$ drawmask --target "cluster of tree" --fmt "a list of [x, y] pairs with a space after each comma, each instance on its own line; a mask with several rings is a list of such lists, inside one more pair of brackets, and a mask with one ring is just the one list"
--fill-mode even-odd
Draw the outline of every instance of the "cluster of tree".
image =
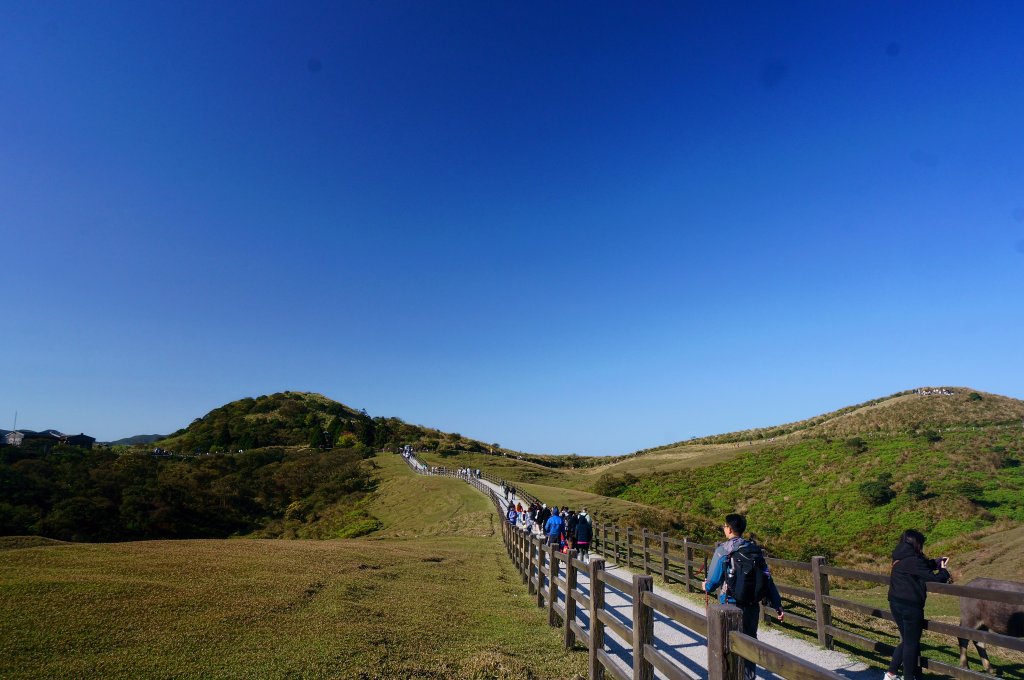
[[316, 449], [345, 448], [361, 445], [381, 450], [394, 450], [406, 444], [442, 452], [471, 451], [485, 452], [487, 448], [479, 442], [463, 438], [458, 434], [446, 434], [436, 430], [406, 423], [397, 418], [373, 417], [317, 394], [297, 392], [284, 392], [234, 401], [214, 410], [156, 444], [163, 449], [184, 453], [235, 452], [264, 447], [308, 446]]
[[373, 478], [364, 459], [373, 452], [358, 444], [350, 448], [321, 451], [289, 451], [279, 448], [253, 449], [237, 455], [178, 458], [158, 458], [142, 453], [118, 453], [108, 449], [85, 450], [61, 445], [47, 451], [28, 446], [0, 448], [0, 535], [40, 535], [63, 540], [106, 541], [169, 538], [223, 537], [251, 533], [285, 521], [308, 522], [338, 507], [354, 507], [373, 487]]

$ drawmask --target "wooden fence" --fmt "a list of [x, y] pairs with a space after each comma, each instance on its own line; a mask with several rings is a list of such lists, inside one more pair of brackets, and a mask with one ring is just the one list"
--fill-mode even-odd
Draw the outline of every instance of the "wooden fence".
[[[604, 558], [595, 557], [588, 563], [579, 560], [574, 551], [563, 553], [540, 538], [503, 523], [503, 539], [509, 555], [538, 607], [546, 609], [549, 626], [562, 626], [565, 649], [572, 649], [577, 642], [587, 648], [589, 657], [589, 678], [596, 680], [610, 677], [619, 680], [651, 680], [655, 670], [670, 680], [693, 680], [693, 676], [663, 651], [654, 633], [654, 612], [706, 638], [708, 646], [708, 676], [710, 680], [740, 680], [745, 659], [781, 676], [798, 680], [841, 680], [842, 676], [741, 633], [742, 611], [733, 605], [711, 604], [705, 616], [654, 593], [652, 575], [633, 574], [630, 581], [606, 570]], [[628, 625], [604, 608], [607, 589], [616, 590], [632, 602], [632, 625]], [[606, 636], [611, 631], [632, 654], [632, 668], [626, 668], [607, 651]], [[579, 587], [580, 572], [588, 575], [589, 591], [585, 594]], [[580, 616], [585, 612], [586, 622]]]
[[[767, 563], [775, 570], [783, 569], [807, 572], [813, 587], [807, 588], [775, 581], [780, 594], [791, 603], [798, 603], [813, 609], [814, 619], [786, 612], [786, 622], [814, 632], [823, 648], [833, 649], [835, 640], [868, 651], [891, 655], [893, 647], [883, 642], [833, 625], [833, 607], [893, 623], [893, 617], [888, 610], [832, 596], [830, 592], [834, 578], [889, 585], [889, 575], [837, 567], [827, 564], [825, 557], [813, 557], [810, 562], [805, 562], [768, 558]], [[624, 529], [608, 523], [598, 524], [595, 518], [592, 550], [617, 563], [650, 574], [659, 574], [665, 583], [684, 584], [688, 592], [700, 592], [714, 546], [642, 530]], [[959, 626], [937, 621], [925, 620], [925, 630], [957, 638], [976, 641], [1016, 651], [1024, 651], [1024, 639]], [[1024, 605], [1024, 593], [1020, 593], [948, 584], [927, 583], [927, 591], [933, 593], [1001, 602], [1016, 605]], [[922, 667], [965, 680], [990, 680], [990, 675], [973, 671], [921, 656]], [[767, 620], [771, 613], [766, 607], [764, 614]]]
[[[841, 677], [739, 633], [738, 608], [712, 604], [707, 619], [653, 593], [653, 574], [660, 575], [664, 583], [684, 584], [688, 592], [701, 592], [714, 546], [652, 532], [598, 522], [594, 517], [592, 550], [606, 559], [594, 558], [589, 565], [543, 544], [543, 539], [525, 534], [502, 520], [503, 536], [510, 555], [539, 606], [548, 606], [550, 624], [566, 620], [566, 645], [579, 638], [591, 652], [591, 679], [604, 677], [598, 666], [608, 669], [612, 659], [603, 648], [604, 628], [609, 627], [625, 642], [633, 641], [633, 650], [642, 649], [644, 654], [634, 654], [633, 678], [645, 678], [649, 666], [656, 667], [671, 679], [689, 676], [655, 648], [644, 625], [629, 629], [609, 614], [591, 608], [595, 599], [602, 605], [604, 588], [610, 585], [633, 599], [635, 622], [656, 611], [699, 633], [708, 633], [709, 663], [717, 652], [724, 659], [729, 653], [752, 661], [781, 676], [803, 679]], [[833, 625], [833, 608], [892, 622], [890, 611], [830, 595], [831, 577], [888, 585], [889, 575], [830, 566], [824, 557], [814, 557], [808, 562], [767, 558], [770, 567], [808, 573], [812, 588], [775, 581], [784, 599], [813, 609], [814, 619], [787, 612], [786, 622], [816, 633], [820, 645], [832, 650], [835, 640], [868, 651], [891, 655], [893, 647], [883, 642]], [[926, 619], [924, 630], [1024, 652], [1023, 639]], [[927, 583], [928, 592], [1024, 606], [1024, 594], [949, 584]], [[921, 656], [922, 667], [963, 680], [991, 680], [991, 676]], [[641, 572], [631, 582], [604, 571], [605, 559]], [[502, 500], [492, 488], [472, 475], [466, 480], [490, 498], [503, 518]], [[586, 569], [595, 594], [589, 599], [575, 589], [577, 570]], [[573, 616], [579, 602], [590, 612], [591, 630], [583, 630]], [[460, 477], [455, 469], [431, 468], [432, 474]], [[503, 487], [505, 481], [482, 472], [481, 478]], [[613, 677], [625, 677], [617, 667], [607, 671]], [[567, 604], [557, 604], [559, 587]], [[712, 624], [713, 616], [725, 621]], [[721, 666], [737, 671], [725, 661]], [[773, 613], [765, 608], [766, 621]], [[550, 585], [553, 570], [555, 586]]]

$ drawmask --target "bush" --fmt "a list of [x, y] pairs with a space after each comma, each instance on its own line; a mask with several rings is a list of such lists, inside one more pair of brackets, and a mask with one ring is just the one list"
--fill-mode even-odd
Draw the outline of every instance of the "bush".
[[915, 500], [922, 500], [927, 494], [927, 485], [921, 480], [913, 480], [907, 484], [905, 491], [908, 496]]
[[887, 480], [880, 478], [876, 480], [865, 482], [859, 485], [858, 489], [861, 497], [871, 505], [876, 507], [884, 505], [890, 502], [896, 495]]
[[984, 398], [979, 393], [975, 392], [971, 392], [968, 396], [969, 401], [980, 401]]
[[637, 477], [629, 473], [625, 473], [620, 476], [606, 473], [601, 476], [594, 485], [594, 493], [605, 496], [616, 497], [622, 494], [632, 485], [638, 481]]
[[846, 448], [853, 453], [857, 454], [865, 452], [868, 448], [866, 441], [860, 437], [853, 437], [846, 440], [845, 443]]

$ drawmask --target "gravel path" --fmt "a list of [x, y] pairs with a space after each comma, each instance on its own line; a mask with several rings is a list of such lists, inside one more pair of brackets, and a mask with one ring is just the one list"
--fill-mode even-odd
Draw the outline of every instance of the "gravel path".
[[[789, 636], [762, 623], [758, 633], [758, 639], [817, 665], [830, 669], [852, 680], [881, 680], [882, 671], [873, 669], [841, 652], [825, 650], [810, 642]], [[706, 637], [702, 634], [688, 629], [655, 611], [655, 647], [673, 660], [690, 675], [703, 680], [707, 678], [707, 654]], [[632, 627], [632, 597], [606, 584], [605, 608], [625, 624]], [[629, 675], [633, 659], [629, 641], [620, 640], [611, 629], [606, 627], [606, 650], [622, 662], [622, 670]], [[675, 593], [655, 587], [655, 593], [689, 609], [703, 613], [702, 607]], [[631, 581], [631, 572], [611, 561], [607, 569]], [[589, 576], [578, 571], [578, 588], [589, 597]], [[589, 625], [587, 612], [577, 609], [577, 619], [586, 630]], [[778, 680], [780, 677], [759, 668], [758, 677], [767, 680]], [[501, 498], [503, 490], [497, 485], [485, 482]], [[564, 593], [559, 592], [559, 600], [564, 602]], [[655, 677], [664, 677], [655, 668]], [[507, 513], [507, 502], [502, 502]]]

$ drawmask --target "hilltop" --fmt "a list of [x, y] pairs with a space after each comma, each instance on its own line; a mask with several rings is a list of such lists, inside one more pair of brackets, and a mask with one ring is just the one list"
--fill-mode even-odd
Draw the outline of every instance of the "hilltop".
[[820, 436], [839, 436], [880, 432], [904, 432], [960, 426], [985, 426], [1018, 422], [1024, 417], [1024, 401], [965, 387], [924, 387], [895, 393], [795, 422], [695, 438], [637, 452], [638, 454], [685, 446], [752, 442], [799, 433]]
[[483, 451], [491, 448], [481, 442], [463, 437], [457, 433], [445, 433], [435, 429], [406, 423], [395, 417], [372, 417], [363, 410], [358, 410], [317, 393], [285, 391], [279, 393], [239, 399], [212, 410], [186, 427], [155, 443], [159, 448], [184, 453], [212, 453], [245, 450], [269, 446], [307, 446], [315, 448], [350, 447], [358, 444], [379, 449], [391, 448], [404, 444], [445, 452], [452, 450]]

